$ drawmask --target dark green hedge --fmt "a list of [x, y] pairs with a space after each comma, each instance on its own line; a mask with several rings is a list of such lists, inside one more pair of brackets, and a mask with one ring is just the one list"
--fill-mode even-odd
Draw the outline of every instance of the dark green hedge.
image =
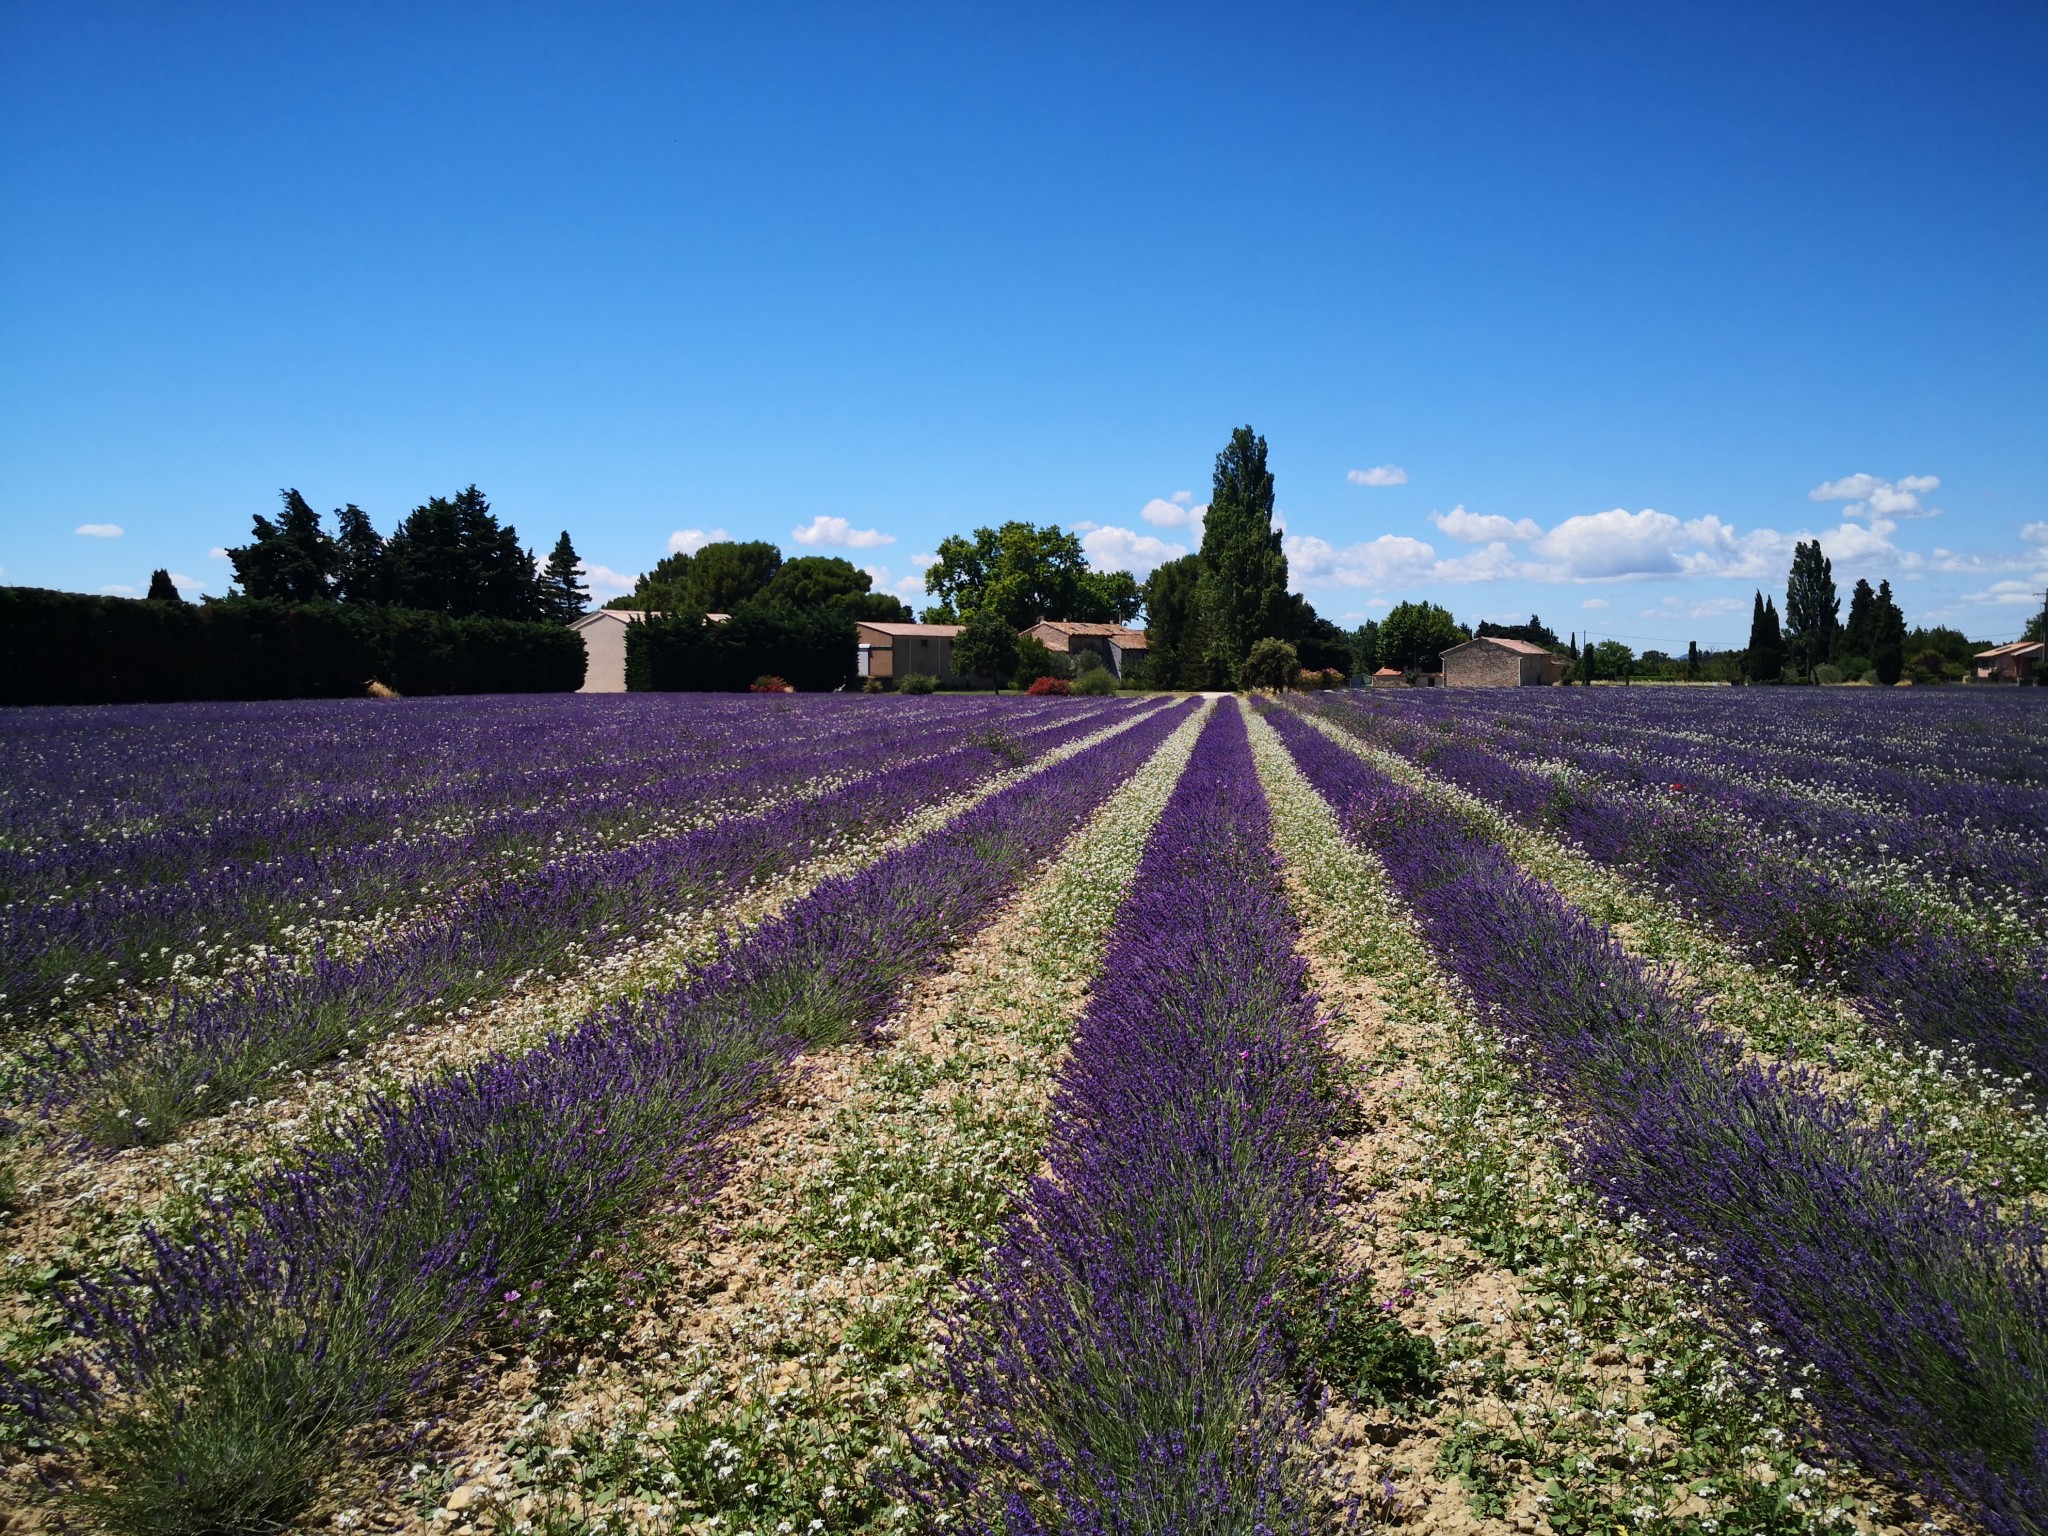
[[833, 609], [789, 610], [741, 605], [723, 623], [708, 623], [702, 614], [680, 613], [651, 618], [627, 627], [627, 688], [636, 691], [743, 691], [764, 674], [777, 676], [803, 691], [829, 691], [847, 683], [855, 674], [857, 653], [854, 619]]
[[21, 705], [358, 696], [373, 678], [407, 695], [573, 691], [582, 685], [586, 656], [581, 636], [557, 625], [449, 615], [396, 608], [231, 598], [195, 605], [86, 595], [19, 587], [0, 588], [0, 704]]

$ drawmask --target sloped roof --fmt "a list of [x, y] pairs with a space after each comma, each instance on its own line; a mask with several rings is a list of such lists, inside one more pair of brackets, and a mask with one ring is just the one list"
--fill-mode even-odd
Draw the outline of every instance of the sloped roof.
[[1380, 668], [1371, 675], [1377, 677], [1399, 677], [1404, 675], [1401, 670], [1389, 666]]
[[1485, 644], [1505, 649], [1518, 654], [1553, 657], [1557, 654], [1543, 646], [1516, 639], [1499, 636], [1482, 636], [1447, 649], [1443, 655], [1475, 645]]
[[1145, 632], [1131, 629], [1118, 623], [1083, 621], [1061, 621], [1041, 620], [1030, 629], [1048, 629], [1072, 637], [1116, 637], [1133, 636], [1143, 640]]
[[1975, 659], [1981, 661], [2009, 657], [2020, 658], [2030, 654], [2039, 654], [2043, 648], [2043, 643], [2038, 641], [2016, 641], [1976, 654]]
[[960, 634], [964, 626], [953, 624], [927, 624], [877, 621], [858, 621], [858, 628], [896, 637], [954, 638]]

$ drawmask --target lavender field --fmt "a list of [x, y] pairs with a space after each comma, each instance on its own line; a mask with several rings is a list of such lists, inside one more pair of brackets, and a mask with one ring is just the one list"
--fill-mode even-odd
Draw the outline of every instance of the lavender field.
[[2030, 690], [1645, 689], [1351, 692], [1245, 699], [638, 695], [14, 711], [0, 721], [0, 1187], [7, 1243], [0, 1331], [0, 1531], [835, 1532], [1954, 1532], [2048, 1532], [2048, 883], [2048, 715]]

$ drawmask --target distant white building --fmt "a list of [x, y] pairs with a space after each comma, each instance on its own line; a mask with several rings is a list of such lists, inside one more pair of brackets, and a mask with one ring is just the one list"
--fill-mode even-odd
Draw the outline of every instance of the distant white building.
[[[643, 610], [619, 609], [599, 609], [573, 622], [569, 627], [584, 638], [587, 657], [586, 676], [580, 693], [617, 693], [626, 691], [626, 636], [629, 625], [660, 614]], [[723, 623], [729, 616], [723, 612], [705, 615], [711, 623]]]

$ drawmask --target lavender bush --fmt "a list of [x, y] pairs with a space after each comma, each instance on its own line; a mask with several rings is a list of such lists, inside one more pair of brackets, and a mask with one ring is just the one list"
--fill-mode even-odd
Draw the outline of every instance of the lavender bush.
[[[561, 858], [530, 875], [473, 890], [428, 921], [416, 922], [359, 959], [317, 956], [309, 968], [284, 962], [195, 999], [179, 999], [167, 1019], [143, 1010], [127, 1013], [106, 1027], [82, 1029], [53, 1051], [40, 1072], [45, 1107], [79, 1103], [81, 1127], [94, 1139], [108, 1145], [158, 1144], [173, 1138], [195, 1117], [223, 1107], [273, 1075], [316, 1065], [429, 1011], [451, 1011], [496, 996], [518, 977], [603, 955], [652, 932], [678, 908], [791, 866], [857, 826], [883, 826], [999, 771], [1101, 727], [1108, 717], [1100, 710], [1066, 711], [1038, 728], [939, 752], [820, 796], [609, 851]], [[772, 799], [777, 779], [772, 771], [757, 779], [749, 799]]]
[[1288, 1319], [1303, 1307], [1302, 1275], [1323, 1258], [1333, 1183], [1321, 1155], [1328, 1111], [1316, 1092], [1327, 1049], [1294, 945], [1242, 716], [1227, 702], [1210, 723], [1152, 835], [1055, 1093], [1045, 1172], [1035, 1179], [946, 1343], [951, 1391], [961, 1405], [960, 1433], [924, 1450], [935, 1468], [927, 1503], [961, 1511], [965, 1529], [1004, 1533], [1307, 1530], [1316, 1511], [1295, 1450], [1304, 1425], [1289, 1379], [1297, 1362]]
[[431, 1375], [444, 1351], [492, 1311], [546, 1286], [595, 1239], [659, 1199], [697, 1195], [717, 1173], [717, 1144], [796, 1052], [873, 1028], [904, 978], [928, 966], [1184, 719], [1184, 708], [1157, 709], [1048, 774], [1030, 776], [856, 876], [828, 880], [707, 970], [671, 989], [608, 1008], [575, 1030], [522, 1057], [494, 1056], [450, 1080], [377, 1100], [337, 1138], [337, 1149], [259, 1179], [244, 1199], [217, 1205], [188, 1242], [152, 1235], [150, 1262], [69, 1297], [76, 1348], [9, 1382], [6, 1394], [46, 1436], [71, 1499], [117, 1529], [140, 1532], [268, 1530], [305, 1503], [344, 1438]]
[[1591, 1183], [1716, 1282], [1702, 1290], [1759, 1372], [1778, 1374], [1784, 1354], [1822, 1432], [1847, 1454], [2008, 1536], [2048, 1527], [2048, 1277], [2040, 1225], [2029, 1215], [2007, 1219], [1932, 1175], [1908, 1128], [1865, 1116], [1808, 1072], [1759, 1066], [1713, 1032], [1655, 976], [1629, 959], [1609, 934], [1521, 872], [1482, 830], [1392, 782], [1287, 712], [1275, 712], [1276, 728], [1353, 837], [1380, 859], [1481, 1010], [1513, 1040], [1530, 1072], [1574, 1112], [1581, 1168]]

